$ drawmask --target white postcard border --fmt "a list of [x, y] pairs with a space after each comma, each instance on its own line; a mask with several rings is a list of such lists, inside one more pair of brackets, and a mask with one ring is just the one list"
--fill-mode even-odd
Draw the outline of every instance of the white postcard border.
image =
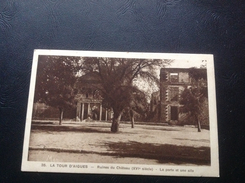
[[[61, 50], [34, 50], [33, 60], [29, 93], [27, 113], [23, 149], [22, 162], [21, 171], [40, 172], [48, 172], [79, 173], [92, 174], [90, 173], [103, 174], [120, 174], [143, 175], [175, 176], [194, 176], [215, 177], [219, 177], [219, 168], [218, 145], [217, 121], [216, 106], [215, 79], [213, 55], [211, 54], [187, 54], [177, 53], [179, 54], [171, 53], [150, 53], [128, 52], [117, 52], [95, 51], [83, 51]], [[210, 131], [211, 166], [187, 166], [169, 165], [165, 165], [119, 164], [91, 163], [78, 163], [56, 162], [48, 162], [28, 161], [28, 156], [30, 136], [32, 113], [34, 97], [38, 59], [39, 55], [73, 56], [100, 57], [125, 58], [137, 58], [160, 59], [193, 60], [201, 59], [207, 61], [208, 96], [209, 103]], [[109, 167], [109, 169], [101, 169], [96, 167], [103, 166]], [[148, 168], [153, 170], [143, 170], [143, 168]]]

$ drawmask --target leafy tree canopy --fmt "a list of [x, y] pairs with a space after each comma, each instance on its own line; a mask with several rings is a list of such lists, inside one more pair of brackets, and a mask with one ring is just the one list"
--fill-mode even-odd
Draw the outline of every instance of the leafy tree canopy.
[[[74, 101], [73, 100], [75, 95], [74, 84], [76, 80], [77, 73], [79, 69], [80, 57], [75, 57], [53, 56], [47, 56], [41, 55], [39, 57], [37, 75], [36, 80], [36, 84], [34, 102], [41, 102], [53, 107], [55, 107], [59, 109], [62, 115], [65, 108], [70, 107], [74, 105]], [[62, 119], [60, 115], [60, 123]]]
[[194, 68], [190, 68], [189, 71], [189, 75], [191, 79], [191, 86], [187, 86], [184, 90], [181, 95], [180, 104], [182, 104], [181, 111], [183, 113], [188, 113], [190, 117], [195, 119], [197, 124], [198, 130], [199, 131], [201, 131], [201, 124], [200, 117], [205, 106], [204, 103], [207, 99], [208, 95], [207, 88], [207, 70], [203, 68], [201, 69]]
[[132, 95], [142, 93], [137, 86], [133, 85], [133, 81], [138, 78], [143, 78], [147, 82], [153, 82], [160, 83], [156, 72], [159, 68], [163, 67], [171, 62], [171, 60], [155, 59], [156, 60], [148, 59], [134, 59], [118, 58], [114, 58], [88, 57], [83, 59], [81, 70], [82, 74], [93, 74], [95, 78], [99, 81], [100, 85], [94, 86], [98, 88], [101, 92], [104, 100], [104, 104], [113, 109], [114, 115], [111, 131], [116, 132], [118, 131], [120, 116], [123, 110], [127, 107], [131, 106], [137, 108], [133, 104], [136, 99], [136, 95]]

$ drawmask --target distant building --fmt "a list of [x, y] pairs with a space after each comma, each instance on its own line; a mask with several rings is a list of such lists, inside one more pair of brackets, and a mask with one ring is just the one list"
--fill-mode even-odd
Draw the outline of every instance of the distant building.
[[181, 117], [181, 115], [179, 111], [180, 106], [179, 101], [181, 93], [184, 90], [185, 86], [191, 85], [191, 79], [189, 75], [189, 69], [179, 68], [162, 68], [160, 71], [160, 121], [163, 122], [177, 123]]
[[94, 78], [92, 74], [87, 74], [83, 76], [77, 81], [75, 88], [77, 88], [77, 94], [75, 98], [76, 104], [76, 121], [89, 120], [100, 120], [98, 121], [104, 120], [106, 121], [111, 119], [112, 117], [112, 111], [109, 109], [103, 107], [101, 93], [99, 89], [99, 82], [98, 80]]
[[[158, 121], [162, 122], [166, 122], [172, 124], [179, 124], [181, 123], [190, 124], [192, 123], [190, 119], [186, 119], [187, 115], [183, 113], [180, 112], [181, 105], [179, 102], [181, 95], [182, 91], [187, 87], [191, 87], [192, 85], [192, 79], [189, 74], [189, 68], [162, 68], [160, 71], [160, 92], [159, 97], [155, 93], [155, 99], [153, 100], [157, 100], [156, 97], [158, 97], [159, 101], [159, 107], [156, 109], [160, 112], [158, 112]], [[203, 123], [208, 124], [208, 104], [206, 99], [203, 117], [202, 119]]]
[[[64, 114], [64, 118], [67, 119], [72, 119], [76, 121], [89, 120], [95, 120], [100, 121], [104, 120], [107, 121], [112, 119], [113, 115], [113, 111], [104, 107], [103, 108], [101, 93], [99, 89], [99, 84], [98, 80], [95, 79], [92, 74], [87, 74], [80, 77], [75, 84], [74, 89], [75, 89], [77, 94], [76, 94], [75, 98], [76, 106], [75, 108], [65, 109]], [[43, 103], [36, 102], [38, 103], [34, 103], [33, 110], [33, 119], [58, 119], [59, 117], [59, 111], [57, 108], [51, 107]]]

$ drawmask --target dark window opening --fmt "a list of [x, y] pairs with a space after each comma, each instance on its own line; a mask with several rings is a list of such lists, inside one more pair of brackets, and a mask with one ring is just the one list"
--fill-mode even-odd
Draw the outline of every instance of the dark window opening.
[[176, 106], [171, 106], [171, 120], [178, 120], [178, 107]]
[[176, 83], [177, 81], [178, 83], [179, 78], [179, 74], [177, 73], [170, 73], [170, 82]]

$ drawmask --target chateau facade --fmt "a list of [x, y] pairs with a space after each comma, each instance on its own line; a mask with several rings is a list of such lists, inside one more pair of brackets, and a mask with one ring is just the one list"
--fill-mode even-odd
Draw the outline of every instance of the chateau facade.
[[91, 75], [87, 74], [83, 76], [82, 76], [76, 84], [76, 88], [78, 89], [77, 93], [78, 93], [75, 98], [76, 104], [76, 121], [88, 120], [92, 120], [105, 121], [111, 120], [112, 115], [112, 111], [109, 109], [103, 107], [101, 94], [99, 88], [98, 90], [99, 82]]
[[191, 86], [191, 79], [189, 75], [189, 69], [181, 68], [162, 68], [160, 71], [160, 97], [159, 114], [159, 118], [160, 122], [166, 122], [175, 124], [179, 122], [180, 121], [182, 117], [184, 115], [180, 113], [180, 108], [181, 106], [179, 102], [181, 93], [185, 88], [186, 87]]

